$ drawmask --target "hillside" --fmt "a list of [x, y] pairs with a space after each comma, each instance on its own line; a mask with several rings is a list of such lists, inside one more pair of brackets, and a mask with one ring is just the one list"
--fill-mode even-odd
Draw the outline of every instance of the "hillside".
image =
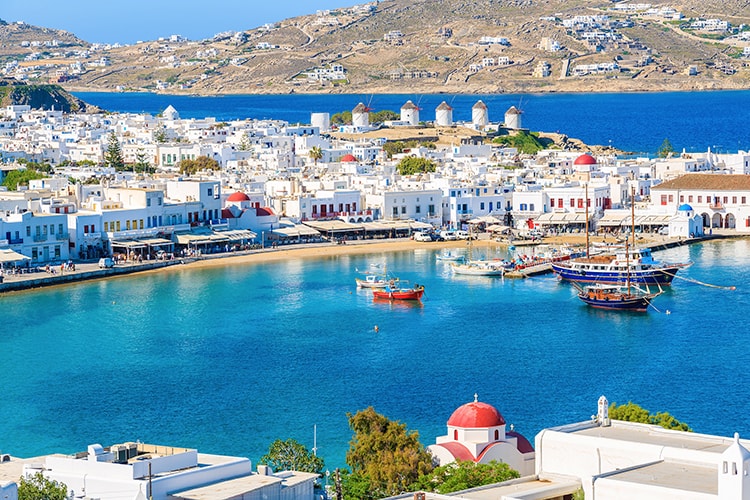
[[[239, 33], [224, 33], [202, 42], [174, 39], [146, 42], [124, 47], [95, 47], [64, 32], [37, 33], [37, 40], [54, 35], [65, 50], [49, 51], [46, 58], [56, 64], [43, 64], [37, 59], [19, 61], [26, 73], [36, 79], [57, 81], [70, 90], [123, 90], [205, 94], [226, 93], [383, 93], [458, 93], [648, 91], [714, 89], [742, 89], [750, 87], [750, 60], [740, 54], [750, 41], [737, 27], [750, 22], [750, 4], [737, 0], [685, 0], [677, 4], [659, 0], [650, 4], [659, 14], [613, 10], [618, 3], [589, 0], [386, 0], [295, 18]], [[31, 37], [28, 26], [19, 34], [19, 26], [0, 26], [0, 61], [7, 62], [28, 57], [18, 40]], [[717, 19], [729, 23], [727, 30], [717, 31], [715, 26], [695, 28], [694, 20]], [[682, 13], [682, 19], [669, 18], [671, 12]]]
[[30, 85], [12, 80], [0, 80], [0, 106], [5, 107], [11, 105], [28, 105], [33, 109], [57, 110], [67, 112], [100, 112], [99, 108], [88, 104], [74, 96], [58, 85], [47, 84], [41, 85]]

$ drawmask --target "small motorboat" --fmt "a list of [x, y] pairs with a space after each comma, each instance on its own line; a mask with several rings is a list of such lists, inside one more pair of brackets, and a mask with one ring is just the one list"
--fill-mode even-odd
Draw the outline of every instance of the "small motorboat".
[[412, 287], [408, 288], [396, 288], [389, 286], [378, 289], [373, 289], [373, 298], [383, 300], [421, 300], [424, 293], [424, 286], [416, 284]]

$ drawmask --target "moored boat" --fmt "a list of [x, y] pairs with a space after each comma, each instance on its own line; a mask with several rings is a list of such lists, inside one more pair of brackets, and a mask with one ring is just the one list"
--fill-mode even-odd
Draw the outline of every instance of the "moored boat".
[[396, 300], [421, 300], [424, 293], [424, 286], [416, 284], [412, 287], [408, 288], [394, 288], [387, 286], [383, 288], [373, 289], [373, 299]]
[[388, 275], [385, 266], [383, 266], [383, 273], [371, 272], [366, 272], [365, 278], [355, 278], [355, 282], [359, 288], [383, 288], [387, 286], [394, 287], [398, 284], [400, 278]]
[[503, 276], [505, 269], [502, 261], [471, 260], [464, 263], [452, 263], [452, 269], [455, 274], [477, 276]]
[[631, 283], [644, 285], [661, 286], [670, 285], [676, 274], [679, 270], [690, 266], [691, 262], [683, 263], [662, 263], [654, 259], [649, 248], [631, 250], [627, 249], [612, 254], [588, 256], [552, 263], [552, 270], [563, 280], [588, 283], [622, 284], [629, 273]]
[[600, 284], [596, 284], [583, 287], [579, 287], [578, 298], [585, 303], [592, 307], [602, 309], [627, 311], [644, 312], [648, 309], [652, 299], [659, 295], [661, 291], [655, 293], [651, 293], [635, 287], [616, 285]]

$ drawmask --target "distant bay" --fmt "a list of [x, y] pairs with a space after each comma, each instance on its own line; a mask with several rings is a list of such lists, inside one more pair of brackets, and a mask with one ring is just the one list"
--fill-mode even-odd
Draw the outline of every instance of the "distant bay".
[[193, 96], [146, 93], [114, 93], [82, 92], [74, 94], [87, 102], [113, 112], [160, 114], [169, 105], [174, 106], [183, 118], [214, 117], [219, 120], [246, 119], [277, 119], [295, 123], [309, 123], [312, 112], [328, 112], [332, 114], [352, 109], [361, 101], [376, 110], [398, 111], [407, 100], [411, 100], [421, 108], [421, 118], [430, 121], [435, 118], [435, 109], [443, 100], [452, 105], [454, 121], [467, 121], [471, 120], [471, 107], [480, 99], [488, 106], [490, 121], [503, 122], [505, 110], [514, 105], [523, 111], [523, 126], [535, 131], [563, 133], [592, 145], [610, 145], [628, 152], [654, 154], [667, 137], [677, 151], [702, 152], [709, 148], [717, 152], [733, 152], [750, 149], [750, 91], [705, 91], [699, 92], [563, 94], [457, 94], [377, 94], [373, 95], [339, 94], [230, 95], [216, 96]]

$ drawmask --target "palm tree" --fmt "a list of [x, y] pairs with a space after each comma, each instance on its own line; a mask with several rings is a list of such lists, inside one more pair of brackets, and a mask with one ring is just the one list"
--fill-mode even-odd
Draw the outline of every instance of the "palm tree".
[[318, 146], [314, 146], [309, 149], [308, 155], [314, 162], [315, 166], [317, 166], [317, 164], [318, 160], [322, 159], [323, 155], [322, 149]]

